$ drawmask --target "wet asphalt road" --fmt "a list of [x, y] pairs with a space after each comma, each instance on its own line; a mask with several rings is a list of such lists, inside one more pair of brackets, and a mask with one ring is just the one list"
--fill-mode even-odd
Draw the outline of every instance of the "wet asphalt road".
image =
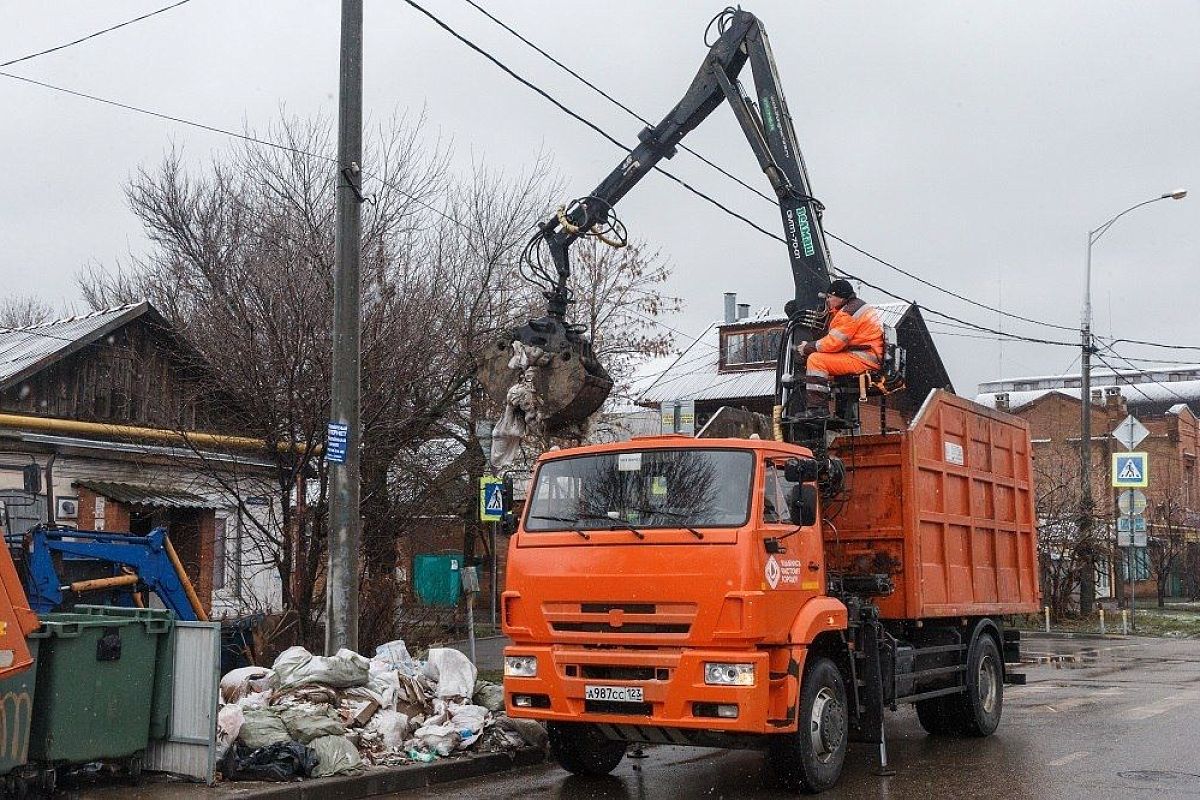
[[[1111, 798], [1200, 798], [1200, 641], [1141, 639], [1095, 641], [1054, 639], [1026, 636], [1022, 652], [1044, 662], [1025, 666], [1029, 685], [1006, 687], [1004, 714], [999, 731], [988, 739], [945, 739], [926, 736], [910, 706], [890, 716], [887, 731], [894, 777], [877, 777], [877, 747], [852, 744], [840, 785], [822, 796], [823, 800], [1001, 798], [1038, 798], [1104, 800]], [[396, 798], [475, 797], [499, 800], [534, 797], [550, 800], [592, 800], [641, 798], [776, 798], [790, 795], [762, 786], [760, 754], [754, 752], [647, 746], [645, 760], [627, 758], [606, 781], [577, 779], [552, 764], [402, 795]]]

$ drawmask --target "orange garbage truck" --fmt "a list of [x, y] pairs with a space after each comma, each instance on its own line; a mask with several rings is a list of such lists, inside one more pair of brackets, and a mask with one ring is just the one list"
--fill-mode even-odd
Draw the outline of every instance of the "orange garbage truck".
[[[1025, 421], [936, 390], [904, 431], [836, 438], [823, 464], [807, 446], [757, 438], [708, 439], [669, 435], [552, 451], [538, 460], [522, 514], [509, 543], [501, 621], [513, 644], [504, 651], [506, 713], [547, 723], [552, 753], [562, 767], [574, 773], [605, 774], [617, 766], [630, 742], [764, 749], [767, 769], [784, 785], [816, 792], [835, 785], [850, 741], [877, 743], [886, 766], [883, 712], [914, 703], [921, 724], [929, 733], [988, 736], [1001, 720], [1005, 684], [1022, 679], [1006, 666], [1019, 661], [1019, 634], [1006, 625], [1008, 615], [1036, 612], [1039, 598], [1030, 438]], [[828, 464], [844, 464], [841, 492], [829, 492]]]

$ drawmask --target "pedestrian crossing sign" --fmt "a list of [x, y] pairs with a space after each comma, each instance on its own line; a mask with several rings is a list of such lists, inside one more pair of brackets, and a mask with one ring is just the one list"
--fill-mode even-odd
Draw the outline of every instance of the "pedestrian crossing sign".
[[494, 522], [502, 520], [504, 511], [503, 492], [503, 480], [492, 476], [484, 476], [480, 481], [480, 521]]
[[1112, 457], [1112, 486], [1119, 488], [1144, 488], [1148, 486], [1148, 454], [1144, 452], [1125, 452], [1123, 453], [1114, 453]]

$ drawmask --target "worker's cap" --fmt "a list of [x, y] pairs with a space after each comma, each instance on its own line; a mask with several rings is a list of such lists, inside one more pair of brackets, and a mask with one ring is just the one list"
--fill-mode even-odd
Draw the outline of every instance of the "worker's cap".
[[853, 286], [846, 279], [836, 279], [831, 282], [827, 291], [820, 294], [821, 298], [832, 296], [847, 300], [852, 299], [856, 296]]

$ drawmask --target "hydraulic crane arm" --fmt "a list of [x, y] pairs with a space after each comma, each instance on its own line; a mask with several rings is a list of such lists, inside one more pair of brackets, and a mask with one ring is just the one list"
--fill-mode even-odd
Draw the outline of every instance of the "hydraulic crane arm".
[[[625, 244], [625, 233], [613, 207], [662, 160], [672, 158], [680, 141], [724, 102], [728, 102], [778, 200], [795, 287], [794, 298], [786, 307], [790, 320], [779, 358], [776, 402], [788, 416], [794, 395], [796, 360], [792, 358], [790, 344], [798, 338], [818, 339], [819, 316], [798, 312], [824, 308], [818, 295], [828, 287], [830, 260], [821, 222], [821, 204], [811, 196], [810, 184], [763, 24], [751, 13], [730, 7], [713, 19], [719, 34], [682, 99], [658, 124], [640, 131], [638, 144], [591, 193], [564, 206], [539, 226], [521, 258], [528, 276], [543, 288], [547, 303], [547, 315], [511, 332], [480, 360], [479, 378], [495, 402], [514, 406], [510, 388], [518, 380], [537, 385], [540, 406], [533, 416], [549, 432], [570, 431], [599, 409], [612, 389], [612, 380], [595, 357], [581, 327], [566, 323], [567, 310], [572, 302], [570, 248], [582, 236], [596, 236], [617, 247]], [[553, 356], [535, 370], [521, 372], [514, 367], [521, 357], [511, 360], [515, 342]], [[749, 61], [757, 96], [750, 96], [737, 77]]]
[[[542, 224], [538, 235], [548, 248], [556, 272], [553, 287], [548, 287], [549, 315], [562, 320], [570, 300], [568, 281], [570, 276], [569, 247], [587, 231], [616, 224], [611, 210], [658, 162], [675, 154], [677, 144], [724, 101], [728, 101], [760, 165], [778, 197], [795, 285], [796, 308], [819, 308], [818, 294], [828, 286], [830, 260], [820, 221], [821, 206], [811, 195], [809, 182], [764, 26], [752, 13], [728, 8], [716, 20], [721, 31], [683, 98], [657, 125], [642, 130], [637, 147], [588, 195]], [[749, 60], [757, 93], [757, 100], [747, 94], [737, 77]]]

